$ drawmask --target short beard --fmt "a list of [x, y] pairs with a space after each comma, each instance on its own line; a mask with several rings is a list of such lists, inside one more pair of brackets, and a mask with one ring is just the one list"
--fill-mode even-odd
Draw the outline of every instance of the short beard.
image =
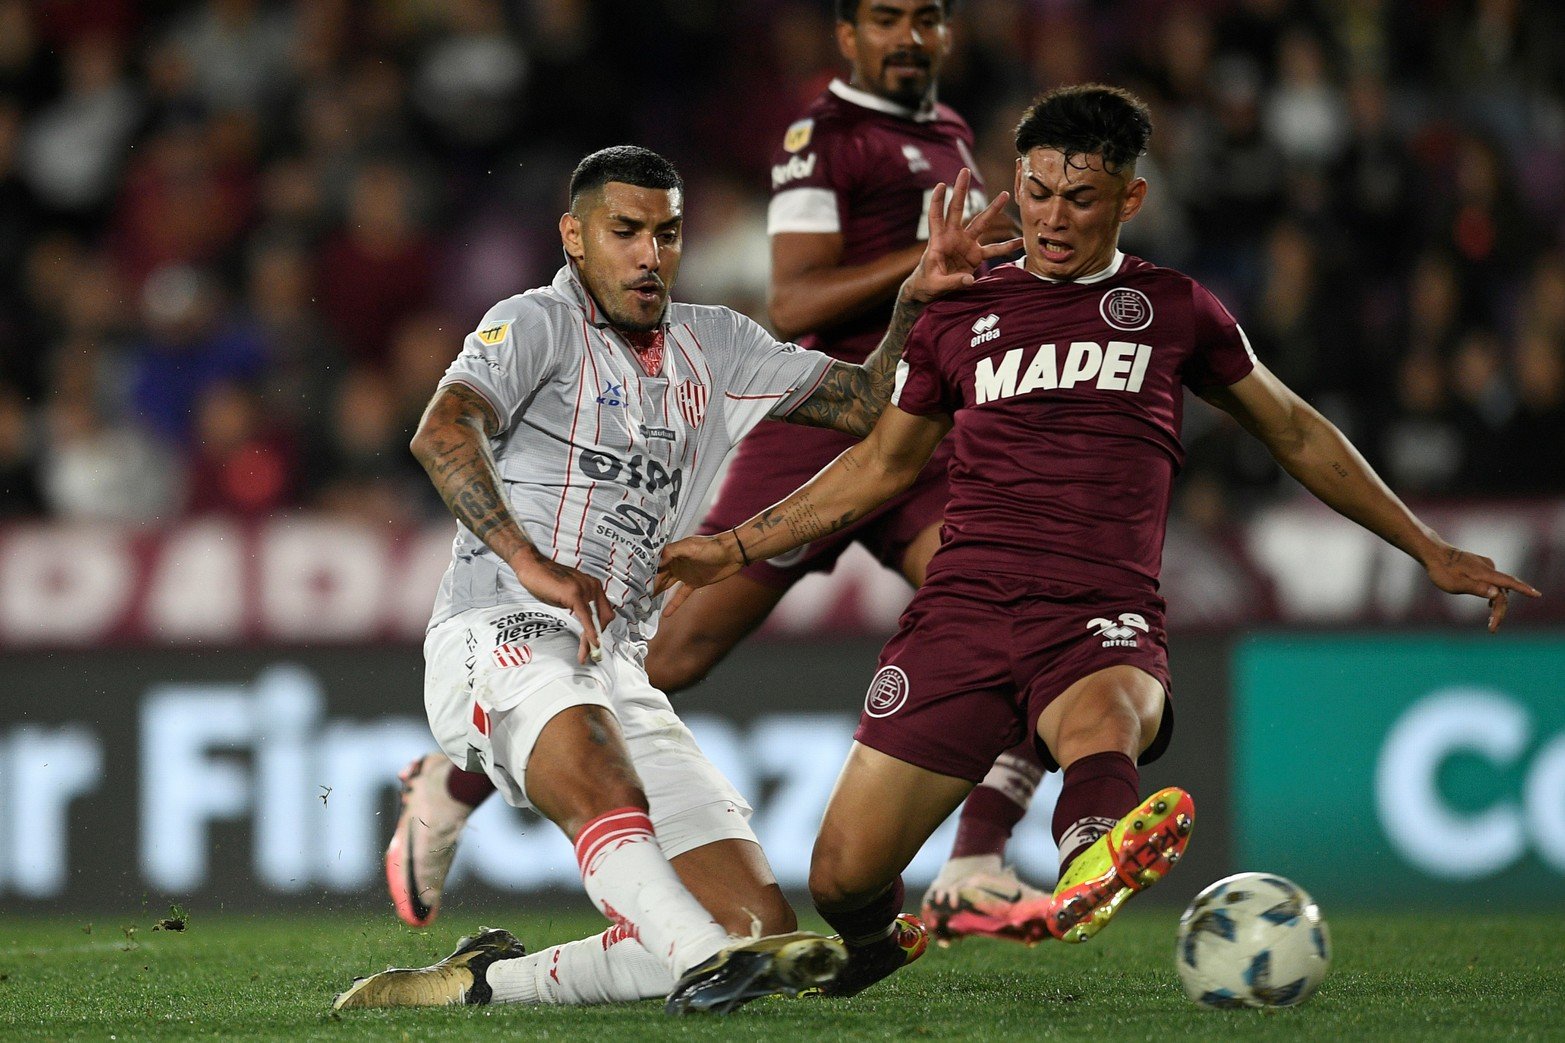
[[617, 315], [605, 308], [604, 312], [613, 327], [618, 330], [631, 333], [641, 333], [650, 332], [659, 328], [662, 324], [663, 312], [659, 312], [657, 317], [649, 321], [634, 320], [626, 316]]

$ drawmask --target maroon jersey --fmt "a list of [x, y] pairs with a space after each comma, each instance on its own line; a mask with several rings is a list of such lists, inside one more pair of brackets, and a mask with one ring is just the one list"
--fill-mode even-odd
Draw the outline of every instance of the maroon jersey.
[[[973, 134], [966, 122], [949, 107], [938, 104], [918, 114], [836, 80], [818, 97], [802, 117], [790, 126], [780, 149], [774, 154], [768, 232], [841, 233], [843, 241], [842, 265], [859, 265], [927, 240], [929, 199], [937, 183], [951, 184], [964, 165], [974, 171], [967, 207], [969, 217], [987, 203], [972, 154]], [[800, 344], [849, 362], [861, 363], [882, 339], [895, 302], [889, 296], [880, 306], [801, 338]]]
[[[862, 264], [927, 240], [929, 199], [937, 183], [951, 184], [962, 167], [974, 168], [971, 128], [953, 110], [941, 104], [917, 113], [836, 81], [789, 128], [774, 158], [768, 231], [841, 234], [844, 265]], [[857, 440], [832, 430], [771, 423], [759, 425], [739, 445], [718, 499], [704, 523], [703, 532], [725, 530], [787, 496]], [[788, 586], [809, 571], [829, 571], [848, 542], [860, 541], [890, 567], [898, 567], [912, 538], [938, 521], [945, 498], [942, 470], [949, 451], [943, 449], [914, 488], [863, 523], [773, 562], [755, 564], [746, 574], [774, 586]], [[882, 339], [895, 302], [889, 295], [883, 303], [845, 321], [800, 337], [800, 343], [848, 362], [862, 362]], [[976, 171], [967, 203], [969, 217], [986, 204]]]
[[1015, 263], [979, 280], [970, 290], [930, 305], [910, 335], [892, 402], [915, 415], [950, 414], [954, 421], [944, 539], [929, 568], [930, 579], [947, 570], [1018, 572], [1102, 589], [1157, 589], [1172, 480], [1184, 460], [1179, 434], [1184, 389], [1231, 385], [1251, 372], [1256, 362], [1243, 333], [1223, 306], [1202, 286], [1180, 273], [1119, 253], [1103, 275], [1070, 282], [1042, 280]]

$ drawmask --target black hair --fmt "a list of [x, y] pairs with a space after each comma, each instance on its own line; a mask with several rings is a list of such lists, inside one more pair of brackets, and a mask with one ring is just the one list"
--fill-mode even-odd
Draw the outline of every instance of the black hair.
[[[858, 19], [858, 12], [862, 0], [835, 0], [836, 21], [856, 24]], [[940, 0], [943, 16], [950, 17], [957, 0]]]
[[676, 168], [664, 157], [643, 147], [631, 145], [621, 145], [602, 149], [583, 158], [572, 173], [569, 186], [571, 210], [575, 210], [578, 198], [584, 193], [596, 190], [613, 181], [651, 189], [682, 190], [683, 182]]
[[1058, 149], [1068, 159], [1077, 155], [1100, 155], [1106, 171], [1116, 174], [1133, 165], [1146, 151], [1152, 129], [1149, 109], [1137, 96], [1122, 88], [1093, 83], [1059, 87], [1043, 94], [1024, 113], [1016, 129], [1015, 144], [1019, 154], [1024, 155], [1036, 148]]

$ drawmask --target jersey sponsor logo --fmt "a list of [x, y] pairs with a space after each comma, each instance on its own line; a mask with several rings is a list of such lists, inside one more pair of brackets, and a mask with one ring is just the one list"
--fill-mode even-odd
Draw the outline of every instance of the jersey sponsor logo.
[[495, 621], [495, 640], [497, 648], [504, 645], [535, 640], [539, 637], [565, 629], [565, 624], [555, 616], [541, 613], [524, 612], [507, 615]]
[[603, 382], [605, 386], [595, 399], [598, 404], [615, 407], [625, 407], [629, 404], [622, 384], [618, 384], [606, 378]]
[[504, 338], [511, 323], [507, 321], [478, 331], [476, 335], [482, 343], [492, 346], [499, 344]]
[[991, 357], [976, 362], [974, 380], [974, 404], [978, 405], [1038, 390], [1053, 390], [1092, 385], [1101, 390], [1140, 392], [1149, 360], [1152, 346], [1123, 341], [1110, 341], [1106, 347], [1093, 342], [1077, 341], [1069, 345], [1061, 362], [1054, 344], [1041, 344], [1023, 370], [1022, 365], [1024, 349], [1013, 349], [996, 359]]
[[690, 380], [685, 380], [675, 390], [675, 400], [680, 414], [690, 428], [699, 427], [703, 421], [708, 398], [708, 389], [704, 384]]
[[777, 164], [772, 167], [772, 186], [774, 191], [791, 181], [810, 177], [814, 172], [817, 162], [817, 153], [810, 153], [807, 157], [791, 156], [785, 163]]
[[1094, 633], [1094, 636], [1103, 638], [1102, 647], [1138, 647], [1138, 640], [1136, 631], [1149, 632], [1151, 628], [1142, 615], [1132, 612], [1124, 612], [1119, 614], [1116, 620], [1100, 617], [1094, 618], [1087, 623], [1086, 628]]
[[975, 321], [971, 327], [974, 334], [969, 346], [974, 347], [979, 344], [994, 340], [1000, 336], [999, 323], [999, 318], [995, 313], [990, 313]]
[[880, 669], [872, 680], [865, 698], [865, 714], [875, 718], [887, 717], [898, 711], [907, 701], [910, 689], [908, 677], [900, 667], [889, 665]]
[[808, 145], [811, 139], [813, 130], [813, 118], [807, 118], [795, 122], [787, 128], [783, 144], [784, 150], [790, 153], [796, 153]]
[[526, 665], [532, 661], [533, 655], [528, 645], [516, 645], [506, 642], [497, 645], [492, 651], [492, 657], [497, 666], [502, 669], [521, 667]]
[[639, 432], [644, 439], [652, 440], [677, 441], [677, 432], [670, 428], [649, 426], [641, 423], [638, 427]]
[[1149, 298], [1139, 290], [1126, 287], [1117, 287], [1106, 292], [1100, 300], [1100, 313], [1105, 322], [1117, 329], [1128, 332], [1140, 331], [1151, 324], [1153, 317], [1153, 309]]
[[901, 150], [907, 162], [909, 172], [913, 174], [925, 172], [931, 169], [931, 164], [918, 146], [908, 143], [902, 145]]
[[683, 470], [677, 466], [671, 470], [657, 460], [637, 454], [622, 460], [608, 452], [588, 449], [583, 451], [578, 459], [578, 465], [582, 473], [595, 482], [617, 482], [635, 490], [645, 489], [650, 493], [656, 493], [670, 487], [669, 500], [670, 507], [677, 508], [683, 481]]
[[642, 563], [650, 565], [666, 541], [666, 537], [661, 531], [662, 521], [659, 517], [639, 506], [622, 501], [595, 524], [594, 531], [597, 535], [612, 539], [624, 546]]

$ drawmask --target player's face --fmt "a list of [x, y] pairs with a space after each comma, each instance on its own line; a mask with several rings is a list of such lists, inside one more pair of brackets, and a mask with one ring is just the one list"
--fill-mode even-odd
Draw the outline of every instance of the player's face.
[[852, 66], [852, 85], [908, 108], [919, 108], [933, 93], [941, 64], [950, 46], [950, 35], [942, 3], [937, 0], [860, 0], [856, 21], [837, 23], [837, 36], [840, 50]]
[[583, 283], [614, 326], [627, 332], [646, 332], [659, 326], [680, 265], [682, 249], [682, 192], [610, 182], [601, 189], [579, 199], [580, 216], [568, 212], [561, 217], [560, 231], [567, 253], [575, 260]]
[[1120, 226], [1139, 210], [1148, 184], [1128, 169], [1117, 174], [1106, 171], [1099, 154], [1074, 154], [1069, 161], [1059, 149], [1034, 148], [1018, 160], [1015, 198], [1019, 206], [1028, 270], [1048, 278], [1068, 280], [1094, 274], [1108, 265], [1116, 249]]

